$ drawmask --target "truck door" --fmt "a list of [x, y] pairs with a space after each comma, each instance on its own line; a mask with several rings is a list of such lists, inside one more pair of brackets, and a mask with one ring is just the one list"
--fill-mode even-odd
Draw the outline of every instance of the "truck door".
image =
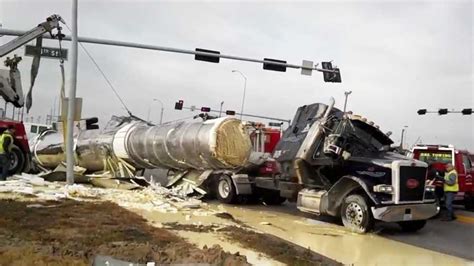
[[[460, 169], [463, 173], [459, 175], [459, 179], [460, 191], [469, 192], [470, 192], [474, 191], [474, 185], [473, 187], [474, 179], [473, 181], [474, 174], [474, 170], [472, 164], [469, 157], [465, 154], [460, 154], [461, 156], [462, 161]], [[461, 186], [463, 187], [461, 190]]]

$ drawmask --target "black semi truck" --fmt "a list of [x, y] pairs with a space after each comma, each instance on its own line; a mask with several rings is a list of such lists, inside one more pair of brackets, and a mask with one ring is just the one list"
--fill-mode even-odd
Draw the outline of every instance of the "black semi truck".
[[334, 107], [334, 99], [328, 104], [316, 103], [299, 107], [291, 124], [277, 144], [273, 153], [266, 163], [273, 162], [277, 167], [273, 174], [262, 176], [256, 171], [245, 169], [231, 173], [227, 172], [217, 173], [214, 179], [214, 190], [220, 200], [227, 202], [231, 202], [238, 197], [262, 197], [269, 203], [281, 203], [286, 200], [297, 201], [298, 210], [319, 215], [328, 215], [341, 217], [344, 225], [354, 231], [361, 233], [369, 231], [376, 220], [388, 222], [396, 222], [406, 231], [416, 231], [422, 228], [427, 220], [439, 212], [434, 196], [434, 187], [426, 185], [427, 164], [396, 153], [392, 147], [393, 141], [374, 124], [363, 117], [342, 112]]

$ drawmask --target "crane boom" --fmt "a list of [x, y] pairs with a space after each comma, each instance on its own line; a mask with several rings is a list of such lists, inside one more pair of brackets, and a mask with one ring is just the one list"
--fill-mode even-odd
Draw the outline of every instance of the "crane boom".
[[37, 38], [43, 35], [44, 33], [49, 32], [52, 34], [52, 30], [60, 28], [59, 23], [60, 22], [64, 23], [64, 20], [58, 15], [52, 15], [46, 19], [46, 21], [40, 24], [36, 27], [27, 32], [23, 35], [16, 38], [10, 41], [5, 44], [0, 46], [0, 58], [7, 54], [22, 46], [28, 42]]

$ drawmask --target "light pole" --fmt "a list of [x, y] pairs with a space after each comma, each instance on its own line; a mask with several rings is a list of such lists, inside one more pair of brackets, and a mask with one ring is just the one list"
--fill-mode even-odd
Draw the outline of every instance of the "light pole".
[[244, 86], [242, 102], [241, 107], [240, 118], [242, 121], [242, 115], [244, 111], [244, 107], [246, 91], [246, 87], [247, 79], [245, 75], [241, 72], [237, 70], [232, 70], [233, 73], [239, 73], [244, 79]]
[[223, 106], [224, 102], [223, 100], [220, 104], [219, 117], [221, 117]]
[[153, 98], [152, 102], [151, 102], [149, 107], [148, 110], [147, 121], [151, 123], [150, 118], [151, 107], [153, 102], [159, 102], [161, 104], [161, 108], [159, 124], [161, 125], [162, 124], [164, 108], [163, 102], [161, 100], [154, 98]]
[[346, 91], [344, 92], [345, 96], [344, 110], [344, 114], [346, 113], [346, 109], [348, 97], [352, 92], [353, 91]]
[[404, 135], [406, 132], [406, 128], [407, 130], [408, 126], [404, 126], [403, 130], [402, 128], [401, 136], [400, 149], [403, 150]]

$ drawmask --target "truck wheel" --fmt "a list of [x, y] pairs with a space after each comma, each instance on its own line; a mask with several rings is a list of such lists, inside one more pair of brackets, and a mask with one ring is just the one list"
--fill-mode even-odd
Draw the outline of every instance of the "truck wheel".
[[280, 205], [286, 201], [286, 198], [280, 196], [280, 192], [279, 191], [266, 189], [262, 193], [262, 202], [268, 205]]
[[417, 220], [415, 221], [406, 221], [398, 222], [398, 223], [404, 232], [415, 232], [423, 228], [426, 224], [426, 220]]
[[23, 171], [25, 164], [25, 159], [26, 161], [25, 155], [19, 147], [13, 144], [12, 149], [10, 155], [10, 167], [8, 172], [10, 176], [11, 175], [15, 174], [20, 173]]
[[231, 179], [228, 175], [224, 175], [220, 176], [217, 183], [217, 187], [216, 191], [217, 197], [221, 202], [226, 203], [231, 203], [235, 202], [236, 198], [237, 198], [236, 191], [235, 187]]
[[473, 196], [465, 195], [464, 202], [465, 209], [470, 211], [474, 211], [474, 198]]
[[365, 233], [371, 230], [374, 224], [374, 220], [370, 211], [368, 203], [367, 198], [361, 195], [353, 194], [346, 197], [343, 202], [341, 208], [341, 216], [344, 226], [348, 228], [354, 232], [361, 233]]

